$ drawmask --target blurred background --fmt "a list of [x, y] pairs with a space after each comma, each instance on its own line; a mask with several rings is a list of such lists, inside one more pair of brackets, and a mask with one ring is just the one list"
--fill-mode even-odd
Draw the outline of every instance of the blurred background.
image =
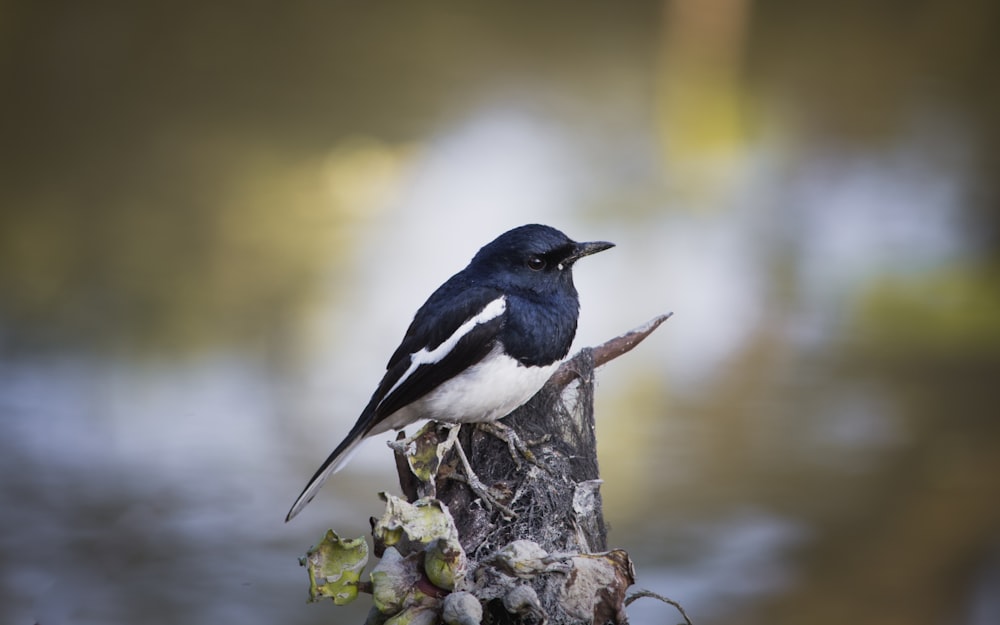
[[[598, 433], [610, 543], [632, 553], [640, 586], [680, 601], [697, 624], [1000, 624], [1000, 184], [996, 175], [1000, 150], [1000, 4], [987, 0], [863, 1], [719, 0], [613, 3], [96, 2], [4, 2], [0, 7], [0, 579], [0, 621], [7, 623], [362, 623], [369, 599], [345, 608], [306, 604], [307, 577], [296, 561], [331, 526], [344, 536], [365, 536], [381, 490], [396, 491], [390, 452], [373, 440], [292, 524], [282, 518], [304, 482], [357, 417], [418, 304], [484, 244], [509, 227], [531, 222], [551, 223], [578, 240], [608, 239], [619, 247], [577, 266], [583, 310], [576, 346], [597, 344], [668, 310], [676, 315], [635, 351], [598, 371]], [[635, 624], [678, 623], [674, 609], [643, 599], [629, 609]]]

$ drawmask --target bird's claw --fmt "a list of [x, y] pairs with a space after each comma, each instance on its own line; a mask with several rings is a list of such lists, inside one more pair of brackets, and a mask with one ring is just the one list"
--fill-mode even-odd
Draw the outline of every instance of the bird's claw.
[[545, 442], [551, 437], [547, 434], [539, 440], [526, 444], [511, 427], [499, 422], [478, 422], [475, 427], [503, 441], [507, 444], [511, 457], [517, 467], [522, 468], [520, 458], [524, 458], [529, 463], [548, 473], [552, 473], [547, 467], [541, 464], [533, 452], [529, 449], [529, 445], [537, 445]]
[[454, 473], [448, 477], [455, 479], [464, 483], [482, 500], [487, 509], [491, 511], [495, 508], [507, 519], [517, 519], [517, 514], [507, 506], [501, 503], [490, 493], [490, 489], [481, 481], [473, 470], [464, 450], [457, 439], [461, 424], [447, 426], [452, 429], [442, 446], [453, 447], [462, 465], [465, 475]]

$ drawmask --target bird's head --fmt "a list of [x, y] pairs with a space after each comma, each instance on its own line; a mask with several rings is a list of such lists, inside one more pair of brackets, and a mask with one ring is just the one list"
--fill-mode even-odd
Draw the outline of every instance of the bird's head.
[[541, 293], [546, 293], [568, 288], [575, 293], [572, 280], [572, 266], [581, 258], [614, 247], [613, 243], [602, 241], [580, 243], [572, 240], [559, 230], [545, 225], [530, 224], [507, 231], [479, 250], [468, 267], [480, 277], [498, 280], [499, 286]]

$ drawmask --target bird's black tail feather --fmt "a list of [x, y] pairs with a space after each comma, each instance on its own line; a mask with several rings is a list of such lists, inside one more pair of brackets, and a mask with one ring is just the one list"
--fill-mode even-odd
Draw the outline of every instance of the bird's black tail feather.
[[309, 481], [306, 486], [290, 508], [285, 520], [287, 522], [293, 518], [311, 501], [328, 478], [348, 461], [353, 453], [371, 429], [366, 419], [360, 419], [345, 438], [335, 449], [323, 463]]

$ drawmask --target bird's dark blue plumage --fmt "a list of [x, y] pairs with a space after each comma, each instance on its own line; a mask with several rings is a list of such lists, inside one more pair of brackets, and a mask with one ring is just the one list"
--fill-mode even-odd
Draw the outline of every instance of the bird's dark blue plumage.
[[456, 423], [494, 421], [507, 415], [538, 391], [570, 349], [577, 326], [579, 298], [571, 276], [575, 260], [614, 246], [606, 242], [577, 243], [555, 228], [532, 224], [510, 230], [479, 250], [467, 267], [440, 286], [417, 311], [398, 348], [389, 359], [386, 373], [354, 427], [316, 472], [285, 518], [290, 521], [315, 495], [327, 477], [345, 463], [352, 451], [365, 437], [403, 427], [424, 418]]

